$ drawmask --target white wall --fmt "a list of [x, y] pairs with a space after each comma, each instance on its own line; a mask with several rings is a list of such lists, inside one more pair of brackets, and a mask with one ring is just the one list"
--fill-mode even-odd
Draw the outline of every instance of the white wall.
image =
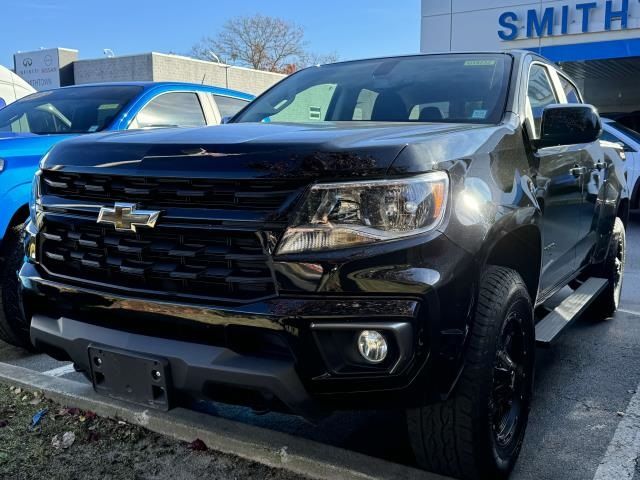
[[124, 81], [172, 81], [189, 82], [229, 88], [256, 95], [262, 92], [285, 77], [285, 75], [274, 73], [224, 65], [180, 56], [157, 53], [152, 53], [87, 60], [79, 60], [74, 63], [75, 84]]
[[202, 83], [214, 86], [233, 89], [247, 93], [258, 95], [285, 77], [285, 75], [264, 71], [226, 65], [174, 55], [153, 53], [153, 81], [179, 81], [195, 83]]

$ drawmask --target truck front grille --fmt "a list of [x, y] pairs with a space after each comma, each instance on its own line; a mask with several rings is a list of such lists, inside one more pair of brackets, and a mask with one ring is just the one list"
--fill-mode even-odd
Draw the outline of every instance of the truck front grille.
[[110, 287], [172, 295], [236, 301], [243, 301], [270, 296], [275, 293], [275, 286], [265, 250], [258, 232], [200, 228], [192, 229], [168, 228], [140, 229], [137, 233], [116, 231], [114, 227], [99, 225], [85, 219], [69, 217], [61, 220], [59, 216], [46, 217], [40, 236], [40, 261], [49, 273], [77, 280], [99, 283]]
[[[89, 283], [104, 288], [131, 291], [158, 296], [194, 297], [207, 301], [247, 302], [275, 295], [277, 291], [270, 255], [286, 224], [288, 212], [305, 187], [304, 179], [270, 179], [232, 180], [91, 174], [65, 171], [44, 170], [41, 174], [40, 189], [44, 213], [43, 225], [39, 237], [39, 260], [46, 274], [62, 277], [76, 283]], [[161, 214], [155, 228], [139, 228], [138, 232], [118, 231], [111, 225], [97, 223], [99, 207], [111, 207], [117, 202], [133, 203], [140, 209], [159, 210]]]
[[223, 209], [257, 210], [261, 211], [280, 208], [299, 189], [299, 185], [288, 180], [250, 181], [223, 181], [214, 179], [162, 178], [127, 176], [115, 176], [53, 171], [47, 170], [42, 173], [42, 190], [44, 195], [50, 195], [73, 200], [81, 200], [107, 204], [119, 201], [136, 203], [145, 208], [164, 207]]

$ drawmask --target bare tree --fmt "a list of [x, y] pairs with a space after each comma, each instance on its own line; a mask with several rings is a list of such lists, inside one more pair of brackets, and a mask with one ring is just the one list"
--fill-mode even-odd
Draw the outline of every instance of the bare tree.
[[257, 14], [253, 16], [239, 17], [227, 21], [218, 35], [214, 38], [208, 37], [203, 39], [192, 48], [191, 56], [202, 59], [211, 60], [219, 60], [226, 63], [268, 71], [289, 73], [303, 67], [317, 63], [325, 63], [337, 59], [337, 54], [317, 55], [307, 51], [303, 28], [297, 24], [277, 18]]

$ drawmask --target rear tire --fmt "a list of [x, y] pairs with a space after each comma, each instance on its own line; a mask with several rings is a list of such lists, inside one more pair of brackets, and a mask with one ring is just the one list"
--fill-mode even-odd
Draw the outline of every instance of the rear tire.
[[411, 442], [419, 465], [427, 470], [464, 479], [506, 479], [514, 466], [521, 448], [528, 419], [533, 388], [535, 345], [535, 335], [532, 304], [526, 288], [519, 274], [508, 268], [489, 266], [482, 275], [476, 312], [465, 356], [465, 367], [452, 396], [445, 402], [408, 410], [407, 419]]
[[624, 223], [620, 218], [616, 218], [607, 253], [606, 260], [594, 267], [593, 276], [608, 279], [608, 284], [606, 288], [592, 306], [594, 314], [601, 316], [603, 318], [608, 318], [614, 315], [618, 308], [621, 295], [626, 259], [626, 235]]
[[3, 240], [2, 251], [3, 262], [0, 266], [0, 339], [12, 345], [24, 348], [31, 351], [36, 351], [30, 340], [29, 327], [30, 322], [25, 319], [20, 297], [18, 273], [23, 261], [24, 256], [22, 244], [22, 230], [25, 225], [21, 224], [10, 229]]

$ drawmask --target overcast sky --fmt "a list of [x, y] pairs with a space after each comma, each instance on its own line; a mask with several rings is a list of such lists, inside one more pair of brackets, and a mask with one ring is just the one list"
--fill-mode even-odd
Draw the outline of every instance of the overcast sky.
[[318, 53], [337, 52], [341, 59], [419, 52], [420, 16], [420, 0], [157, 0], [109, 0], [105, 1], [85, 0], [3, 0], [0, 24], [0, 64], [13, 68], [13, 53], [51, 47], [65, 47], [79, 50], [80, 59], [101, 57], [105, 48], [111, 49], [118, 55], [155, 51], [162, 52], [186, 53], [203, 36], [215, 34], [226, 19], [239, 15], [258, 13], [285, 18], [304, 26], [310, 49]]

